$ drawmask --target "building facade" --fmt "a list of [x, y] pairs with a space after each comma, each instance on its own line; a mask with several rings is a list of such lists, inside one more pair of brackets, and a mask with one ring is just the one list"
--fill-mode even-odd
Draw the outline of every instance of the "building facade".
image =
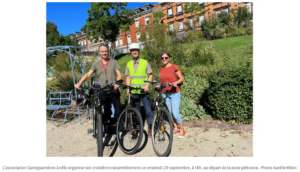
[[83, 52], [88, 52], [89, 50], [89, 44], [88, 40], [85, 35], [86, 35], [83, 31], [79, 32], [76, 31], [75, 34], [70, 34], [70, 36], [73, 40], [75, 38], [78, 42], [78, 43], [82, 48]]
[[117, 36], [117, 40], [115, 41], [116, 53], [118, 54], [129, 53], [129, 52], [128, 48], [131, 43], [139, 43], [141, 49], [143, 48], [143, 44], [141, 41], [141, 35], [140, 31], [141, 29], [145, 29], [145, 27], [153, 22], [152, 18], [153, 14], [153, 12], [156, 12], [161, 11], [161, 7], [159, 3], [154, 5], [150, 4], [146, 4], [143, 9], [143, 7], [139, 7], [135, 9], [136, 15], [132, 16], [134, 18], [134, 22], [130, 27], [130, 31], [122, 32]]
[[84, 53], [84, 54], [89, 53], [89, 54], [93, 53], [98, 52], [100, 44], [105, 43], [103, 39], [100, 37], [96, 40], [90, 41], [90, 40], [86, 38], [86, 34], [82, 31], [81, 32], [77, 32], [74, 34], [70, 34], [70, 36], [72, 39], [76, 39], [77, 40], [79, 45], [81, 46]]
[[[180, 35], [181, 31], [182, 33], [187, 28], [184, 24], [185, 22], [189, 22], [190, 24], [195, 26], [196, 29], [200, 29], [201, 23], [204, 20], [209, 18], [209, 16], [213, 15], [217, 15], [221, 12], [223, 11], [228, 13], [233, 9], [237, 11], [238, 7], [242, 7], [246, 6], [250, 12], [253, 12], [253, 3], [251, 2], [198, 2], [198, 4], [196, 4], [203, 8], [202, 12], [198, 12], [195, 14], [202, 14], [198, 17], [199, 16], [194, 16], [190, 13], [185, 13], [184, 8], [186, 4], [183, 2], [162, 2], [160, 3], [162, 10], [162, 11], [165, 15], [162, 20], [162, 23], [168, 25], [170, 31], [178, 31]], [[195, 22], [196, 20], [196, 23], [192, 23]]]

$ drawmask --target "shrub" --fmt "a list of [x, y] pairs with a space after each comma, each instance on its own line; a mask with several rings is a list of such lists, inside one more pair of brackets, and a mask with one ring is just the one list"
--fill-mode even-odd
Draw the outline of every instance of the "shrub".
[[221, 12], [218, 16], [217, 18], [215, 14], [210, 15], [208, 19], [204, 20], [201, 25], [201, 29], [204, 37], [209, 40], [224, 38], [226, 37], [239, 36], [253, 33], [253, 28], [251, 20], [252, 18], [252, 13], [248, 12], [247, 8], [243, 7], [239, 7], [238, 11], [236, 13], [234, 9], [232, 9], [230, 14], [224, 13], [226, 12]]
[[199, 70], [205, 68], [202, 66], [194, 66], [196, 67], [189, 68], [185, 74], [184, 77], [185, 81], [184, 82], [184, 89], [179, 90], [181, 94], [180, 113], [183, 119], [187, 121], [202, 120], [204, 119], [208, 116], [202, 106], [198, 104], [194, 104], [194, 102], [196, 102], [201, 98], [204, 91], [208, 86], [208, 83], [206, 79], [200, 77]]
[[238, 122], [252, 123], [253, 109], [253, 91], [252, 60], [242, 58], [235, 61], [225, 55], [221, 64], [209, 70], [206, 77], [209, 83], [209, 88], [205, 90], [205, 91], [201, 100], [206, 110], [207, 110], [211, 113], [213, 118], [224, 120], [234, 120]]
[[52, 91], [69, 91], [74, 89], [74, 85], [73, 80], [72, 71], [65, 71], [61, 72], [54, 72], [54, 78], [52, 80], [48, 80], [46, 86], [47, 84], [47, 92]]
[[234, 23], [238, 25], [239, 26], [244, 22], [249, 22], [251, 19], [252, 21], [253, 15], [251, 12], [250, 13], [246, 7], [239, 7], [236, 13], [235, 14], [232, 10], [233, 18]]
[[193, 102], [193, 100], [191, 100], [186, 97], [181, 97], [180, 110], [180, 114], [183, 120], [188, 121], [203, 120], [208, 117], [211, 117], [205, 113], [205, 111], [202, 106], [198, 105], [195, 105]]

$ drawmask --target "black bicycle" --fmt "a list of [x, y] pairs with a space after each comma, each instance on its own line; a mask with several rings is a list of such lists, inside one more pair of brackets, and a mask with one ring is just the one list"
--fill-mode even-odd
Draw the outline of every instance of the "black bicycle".
[[[92, 111], [93, 121], [93, 129], [88, 129], [88, 134], [94, 134], [92, 135], [97, 141], [97, 153], [98, 157], [102, 157], [104, 148], [103, 140], [104, 134], [108, 132], [107, 131], [111, 122], [109, 118], [105, 116], [104, 108], [107, 98], [113, 96], [113, 84], [109, 85], [106, 86], [101, 88], [100, 85], [94, 83], [100, 83], [96, 79], [92, 80], [92, 86], [90, 87], [84, 86], [80, 88], [80, 93], [77, 99], [77, 105], [80, 106], [84, 106], [88, 105], [93, 112]], [[84, 89], [89, 89], [89, 94], [85, 93]], [[118, 83], [122, 83], [123, 81], [121, 80], [116, 82]]]
[[[143, 128], [144, 128], [141, 114], [140, 113], [133, 105], [131, 101], [131, 96], [129, 96], [128, 99], [128, 103], [126, 107], [121, 113], [119, 116], [117, 123], [116, 129], [117, 141], [121, 150], [125, 153], [130, 155], [136, 153], [136, 152], [141, 144], [143, 136]], [[131, 87], [124, 84], [116, 83], [119, 85], [124, 89], [129, 89], [129, 93], [130, 95], [132, 90], [142, 90], [141, 87], [135, 88], [136, 87]]]
[[[152, 144], [156, 155], [162, 157], [167, 156], [171, 153], [173, 137], [173, 125], [171, 117], [169, 112], [163, 103], [162, 90], [164, 88], [168, 85], [173, 86], [175, 85], [168, 83], [165, 84], [167, 85], [159, 84], [160, 87], [155, 87], [154, 90], [157, 91], [157, 95], [155, 96], [154, 103], [154, 109], [152, 127]], [[153, 84], [157, 83], [157, 81], [143, 81], [145, 82]]]

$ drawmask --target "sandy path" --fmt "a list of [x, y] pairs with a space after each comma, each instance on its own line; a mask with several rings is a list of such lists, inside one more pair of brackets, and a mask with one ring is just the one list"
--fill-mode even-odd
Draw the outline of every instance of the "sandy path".
[[[253, 157], [253, 136], [252, 132], [245, 132], [234, 130], [228, 130], [224, 131], [221, 129], [212, 128], [208, 129], [192, 127], [185, 127], [186, 135], [184, 139], [178, 139], [176, 134], [174, 136], [172, 150], [170, 157], [226, 157], [230, 156], [249, 157]], [[91, 134], [87, 134], [87, 129], [92, 128], [92, 121], [86, 122], [80, 125], [77, 118], [59, 127], [54, 126], [51, 122], [47, 120], [46, 125], [47, 138], [46, 145], [48, 157], [93, 157], [97, 156], [96, 149], [96, 141]], [[151, 138], [145, 140], [145, 136], [143, 139], [142, 145], [139, 152], [133, 155], [128, 155], [122, 152], [115, 143], [116, 143], [116, 138], [114, 134], [110, 139], [110, 143], [105, 147], [104, 156], [125, 157], [129, 156], [132, 157], [157, 157], [152, 146]]]

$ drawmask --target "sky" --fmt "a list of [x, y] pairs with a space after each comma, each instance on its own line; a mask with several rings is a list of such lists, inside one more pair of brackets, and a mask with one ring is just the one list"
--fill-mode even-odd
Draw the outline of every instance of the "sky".
[[[47, 23], [48, 21], [52, 22], [56, 24], [58, 28], [59, 34], [68, 35], [77, 31], [80, 31], [82, 27], [86, 24], [86, 19], [88, 16], [87, 10], [90, 9], [90, 2], [47, 2], [46, 5], [46, 19]], [[129, 2], [127, 5], [126, 9], [128, 8], [134, 10], [136, 8], [141, 6], [141, 2]], [[159, 3], [157, 2], [142, 2], [143, 8], [147, 3], [154, 4], [152, 5]]]

